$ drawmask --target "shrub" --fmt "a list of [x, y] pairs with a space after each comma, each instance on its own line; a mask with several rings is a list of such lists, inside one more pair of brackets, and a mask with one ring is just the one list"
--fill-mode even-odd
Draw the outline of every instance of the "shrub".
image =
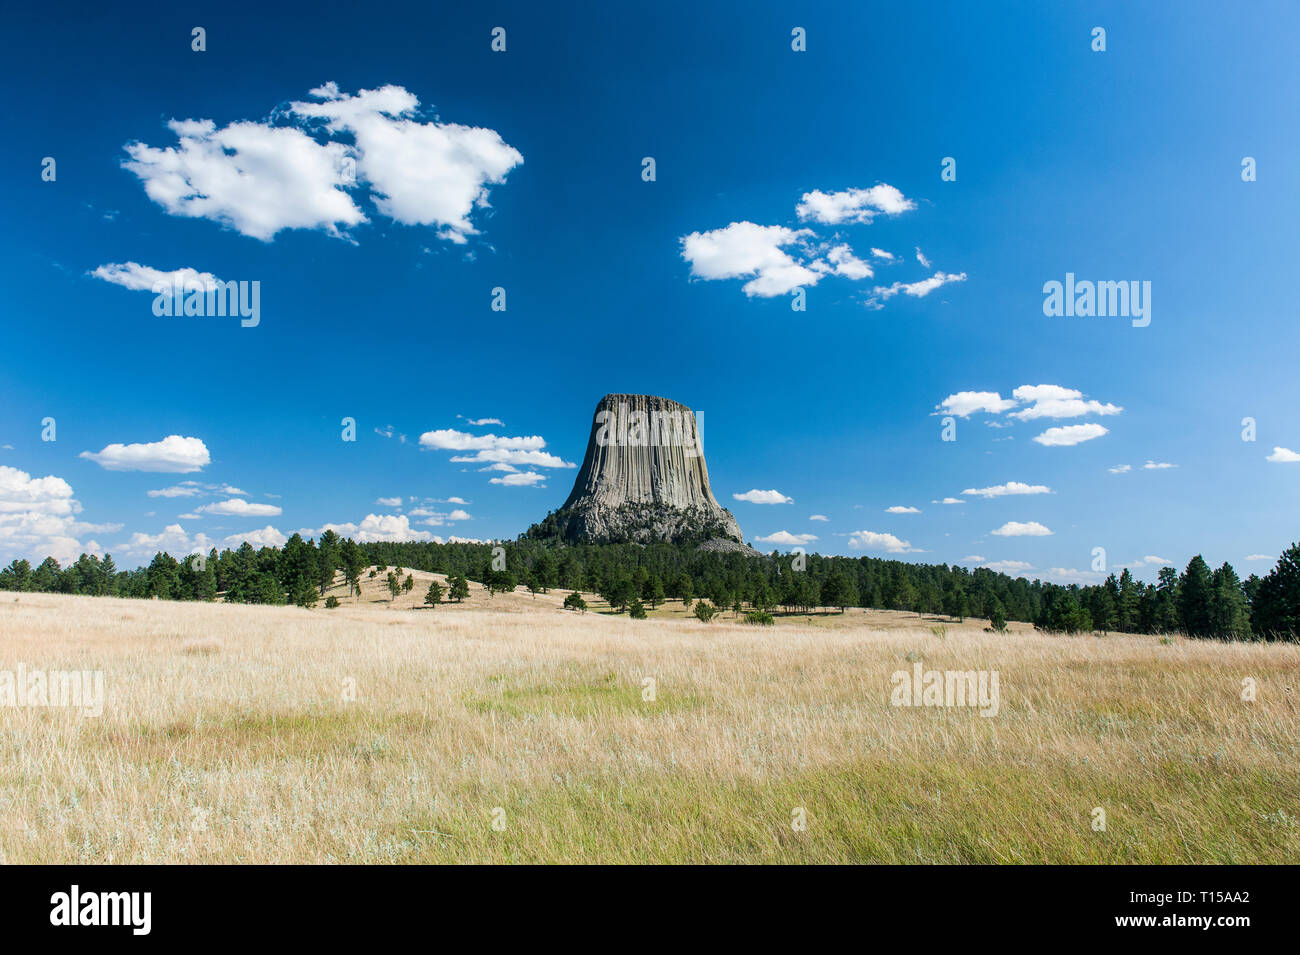
[[326, 609], [333, 609], [339, 607], [339, 601], [337, 597], [333, 595], [331, 595], [326, 598], [325, 605]]
[[582, 612], [586, 612], [588, 606], [581, 594], [575, 591], [566, 596], [563, 603], [563, 608]]
[[744, 620], [745, 624], [756, 625], [770, 626], [774, 624], [774, 618], [770, 613], [760, 610], [755, 610], [745, 614]]
[[646, 619], [648, 616], [642, 601], [638, 598], [632, 600], [629, 606], [629, 614], [632, 619]]
[[700, 600], [695, 603], [694, 614], [700, 621], [706, 623], [710, 622], [717, 613], [717, 608], [706, 601]]

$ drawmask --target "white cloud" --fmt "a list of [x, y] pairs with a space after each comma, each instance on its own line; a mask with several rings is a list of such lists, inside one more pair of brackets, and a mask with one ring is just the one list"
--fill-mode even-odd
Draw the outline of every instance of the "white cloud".
[[286, 113], [302, 123], [320, 119], [330, 134], [342, 134], [352, 141], [317, 141], [299, 128], [240, 121], [218, 129], [212, 120], [173, 120], [167, 125], [179, 140], [175, 147], [157, 148], [137, 142], [125, 146], [129, 159], [122, 165], [140, 178], [149, 197], [172, 215], [210, 219], [265, 242], [285, 228], [321, 229], [336, 236], [368, 219], [346, 190], [365, 184], [379, 213], [403, 224], [437, 226], [439, 236], [459, 244], [477, 231], [469, 219], [473, 209], [488, 206], [488, 185], [503, 182], [506, 174], [524, 159], [493, 130], [414, 119], [419, 100], [398, 85], [343, 95], [332, 81], [309, 92], [318, 102], [293, 102]]
[[1266, 460], [1276, 463], [1295, 463], [1300, 462], [1300, 454], [1285, 447], [1275, 446], [1272, 454], [1267, 456]]
[[889, 262], [896, 262], [898, 257], [888, 251], [873, 247], [870, 251], [873, 257]]
[[1032, 440], [1046, 446], [1071, 446], [1100, 437], [1108, 433], [1108, 429], [1098, 424], [1083, 424], [1049, 428]]
[[768, 490], [753, 489], [743, 493], [736, 493], [732, 495], [735, 500], [758, 504], [776, 504], [793, 503], [793, 499], [775, 490]]
[[160, 283], [169, 290], [175, 285], [180, 285], [183, 290], [201, 289], [205, 292], [213, 290], [220, 281], [213, 274], [186, 267], [170, 271], [163, 271], [130, 261], [124, 263], [110, 263], [99, 266], [87, 274], [130, 290], [151, 291]]
[[873, 290], [873, 295], [881, 299], [887, 300], [901, 292], [909, 296], [919, 298], [924, 297], [939, 288], [947, 284], [964, 281], [968, 278], [965, 272], [954, 274], [937, 271], [929, 278], [910, 283], [896, 282], [889, 286], [876, 286]]
[[237, 549], [246, 541], [253, 547], [259, 549], [263, 547], [282, 547], [286, 542], [288, 537], [270, 524], [263, 528], [229, 535], [222, 542], [224, 546], [233, 549]]
[[854, 532], [850, 535], [849, 546], [856, 549], [864, 549], [894, 553], [905, 553], [918, 552], [908, 541], [902, 540], [891, 534], [863, 530]]
[[1101, 583], [1106, 577], [1107, 573], [1092, 571], [1084, 571], [1076, 569], [1058, 568], [1049, 569], [1041, 574], [1035, 574], [1044, 580], [1060, 584], [1094, 584]]
[[935, 412], [965, 418], [976, 412], [995, 414], [1016, 406], [1016, 401], [1009, 399], [1003, 399], [998, 392], [963, 391], [947, 396], [936, 408]]
[[1152, 555], [1147, 555], [1137, 560], [1133, 561], [1121, 566], [1137, 567], [1148, 566], [1167, 566], [1172, 565], [1172, 561], [1166, 558]]
[[912, 506], [894, 505], [885, 509], [886, 513], [897, 514], [906, 514], [921, 513], [920, 509]]
[[979, 565], [983, 563], [988, 559], [981, 555], [969, 555], [962, 558], [961, 559], [963, 563], [973, 563]]
[[400, 507], [404, 500], [399, 496], [395, 497], [381, 497], [376, 500], [376, 503], [381, 506], [388, 507]]
[[742, 289], [747, 296], [770, 297], [787, 294], [796, 287], [816, 285], [823, 273], [809, 268], [785, 252], [785, 247], [804, 243], [812, 234], [811, 230], [795, 230], [780, 226], [761, 226], [744, 220], [707, 232], [694, 232], [681, 238], [681, 255], [691, 266], [691, 275], [704, 281], [750, 277]]
[[1015, 495], [1049, 494], [1052, 490], [1046, 485], [1031, 485], [1016, 481], [1011, 481], [1003, 484], [981, 488], [967, 488], [961, 493], [968, 495], [992, 498]]
[[1143, 466], [1143, 470], [1157, 470], [1177, 468], [1179, 465], [1165, 462], [1156, 462], [1152, 460], [1148, 460]]
[[61, 478], [51, 475], [34, 479], [29, 473], [7, 466], [0, 466], [0, 550], [1, 564], [20, 556], [36, 563], [51, 555], [64, 564], [74, 560], [83, 552], [101, 553], [95, 541], [80, 541], [84, 535], [118, 531], [121, 524], [92, 524], [77, 520], [83, 506], [74, 498], [71, 486]]
[[781, 546], [791, 547], [796, 546], [804, 546], [818, 539], [817, 535], [808, 534], [793, 534], [784, 530], [769, 535], [756, 537], [755, 541]]
[[931, 503], [946, 505], [962, 504], [966, 503], [963, 499], [954, 497], [946, 497], [941, 500], [932, 500]]
[[830, 519], [827, 516], [819, 514], [814, 514], [809, 517], [809, 521], [817, 521], [826, 522]]
[[253, 503], [240, 498], [231, 498], [227, 500], [216, 502], [202, 506], [196, 509], [197, 513], [213, 515], [247, 517], [264, 517], [279, 516], [282, 512], [282, 508], [276, 505]]
[[484, 449], [471, 456], [452, 456], [451, 461], [457, 463], [485, 463], [534, 466], [550, 468], [575, 468], [576, 464], [565, 461], [561, 458], [544, 451], [530, 450]]
[[[826, 258], [835, 273], [853, 280], [860, 280], [872, 277], [874, 273], [870, 265], [856, 256], [847, 244], [838, 244], [829, 249], [826, 254]], [[880, 251], [874, 249], [872, 253]], [[813, 268], [817, 267], [815, 262]]]
[[445, 503], [463, 505], [468, 505], [469, 502], [462, 498], [455, 496], [446, 498], [442, 503]]
[[146, 492], [148, 497], [175, 498], [200, 496], [211, 493], [220, 493], [233, 496], [246, 496], [247, 492], [227, 484], [211, 484], [190, 480], [180, 482], [176, 485], [159, 489], [151, 489]]
[[1118, 474], [1127, 473], [1132, 470], [1132, 466], [1129, 464], [1123, 464], [1108, 468], [1107, 470], [1111, 473]]
[[489, 483], [507, 486], [538, 486], [545, 480], [545, 476], [539, 473], [530, 471], [507, 474], [503, 477], [490, 478]]
[[795, 210], [801, 220], [811, 219], [822, 224], [836, 225], [842, 223], [870, 223], [878, 214], [897, 215], [916, 208], [915, 203], [907, 198], [896, 188], [888, 184], [882, 183], [866, 189], [851, 188], [844, 191], [828, 193], [816, 190], [804, 194]]
[[408, 515], [377, 515], [372, 513], [367, 515], [360, 524], [348, 523], [330, 523], [321, 527], [318, 533], [330, 530], [343, 537], [350, 537], [359, 543], [378, 542], [427, 541], [432, 539], [431, 532], [412, 529]]
[[1011, 560], [981, 562], [979, 566], [1011, 576], [1020, 576], [1032, 568], [1030, 562]]
[[1019, 522], [1011, 521], [990, 532], [996, 536], [1049, 536], [1053, 533], [1043, 524], [1036, 522]]
[[419, 101], [402, 87], [390, 85], [352, 95], [341, 93], [332, 82], [309, 92], [319, 103], [294, 102], [290, 108], [296, 115], [323, 120], [329, 132], [352, 134], [355, 142], [357, 178], [371, 185], [371, 197], [380, 213], [402, 224], [436, 226], [440, 237], [461, 245], [478, 231], [469, 219], [474, 209], [488, 207], [489, 185], [503, 183], [508, 173], [523, 162], [523, 155], [492, 129], [434, 122], [422, 123], [414, 118]]
[[122, 471], [131, 470], [153, 472], [187, 473], [200, 470], [210, 462], [210, 453], [200, 438], [170, 435], [158, 442], [125, 445], [118, 443], [110, 444], [98, 453], [82, 452], [79, 457], [94, 461], [107, 470]]
[[547, 442], [540, 436], [499, 436], [492, 434], [475, 435], [451, 429], [441, 429], [426, 432], [420, 435], [419, 442], [421, 447], [429, 449], [464, 451], [505, 449], [506, 450], [527, 450], [544, 448]]
[[215, 541], [203, 533], [199, 533], [191, 537], [180, 524], [166, 525], [161, 533], [154, 535], [137, 532], [132, 534], [128, 542], [122, 550], [131, 562], [145, 562], [158, 552], [165, 552], [177, 558], [196, 553], [206, 553], [215, 545]]
[[1108, 415], [1118, 414], [1124, 409], [1112, 403], [1102, 403], [1095, 400], [1084, 400], [1082, 392], [1055, 385], [1024, 385], [1014, 389], [1013, 395], [1017, 400], [1031, 404], [1027, 408], [1011, 413], [1009, 417], [1025, 420], [1044, 418], [1064, 418], [1084, 416], [1089, 414]]
[[916, 254], [916, 261], [925, 268], [929, 269], [933, 263], [924, 255], [918, 246], [915, 250]]
[[343, 170], [350, 148], [340, 143], [320, 144], [297, 128], [273, 127], [253, 122], [235, 122], [218, 130], [213, 120], [172, 120], [167, 126], [179, 139], [176, 147], [156, 148], [136, 141], [125, 146], [129, 159], [122, 166], [140, 177], [148, 197], [174, 216], [209, 219], [266, 242], [282, 229], [322, 229], [333, 235], [368, 220], [345, 190], [349, 184]]
[[1250, 561], [1269, 561], [1274, 559], [1272, 555], [1258, 554], [1250, 554], [1245, 558]]
[[504, 422], [500, 419], [492, 417], [487, 417], [476, 419], [466, 419], [467, 423], [472, 426], [479, 426], [496, 425], [504, 427]]

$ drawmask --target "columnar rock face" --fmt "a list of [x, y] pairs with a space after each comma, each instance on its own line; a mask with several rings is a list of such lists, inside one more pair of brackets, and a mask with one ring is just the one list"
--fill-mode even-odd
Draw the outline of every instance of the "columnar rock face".
[[609, 394], [600, 401], [595, 410], [586, 454], [571, 494], [555, 517], [557, 533], [569, 540], [595, 542], [622, 541], [694, 541], [716, 547], [743, 548], [741, 532], [732, 514], [718, 504], [711, 490], [695, 415], [687, 405], [650, 395]]

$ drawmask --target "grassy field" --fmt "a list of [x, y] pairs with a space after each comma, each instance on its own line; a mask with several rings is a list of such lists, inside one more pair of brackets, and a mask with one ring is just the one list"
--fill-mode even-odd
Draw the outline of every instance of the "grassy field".
[[[417, 610], [431, 575], [416, 573], [416, 591], [389, 604], [374, 582], [334, 611], [0, 593], [0, 669], [102, 669], [105, 712], [91, 719], [69, 709], [0, 707], [0, 862], [354, 862], [1122, 862], [1296, 862], [1300, 855], [1300, 647], [1125, 636], [1049, 637], [1021, 627], [1008, 634], [887, 611], [779, 618], [775, 628], [749, 627], [726, 617], [700, 625], [674, 604], [648, 620], [560, 610], [563, 593], [486, 595], [476, 583], [466, 605]], [[891, 675], [918, 662], [928, 669], [998, 671], [1001, 708], [991, 719], [968, 707], [892, 707]], [[1245, 677], [1258, 688], [1254, 702], [1241, 699]], [[1105, 811], [1105, 831], [1093, 829], [1097, 807]]]

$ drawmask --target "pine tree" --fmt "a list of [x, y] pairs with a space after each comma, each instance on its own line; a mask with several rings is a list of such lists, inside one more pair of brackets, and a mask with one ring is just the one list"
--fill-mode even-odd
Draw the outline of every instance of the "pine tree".
[[1179, 620], [1184, 633], [1191, 637], [1212, 637], [1211, 610], [1212, 575], [1204, 559], [1199, 554], [1191, 559], [1183, 575], [1179, 578], [1175, 601], [1177, 605]]

